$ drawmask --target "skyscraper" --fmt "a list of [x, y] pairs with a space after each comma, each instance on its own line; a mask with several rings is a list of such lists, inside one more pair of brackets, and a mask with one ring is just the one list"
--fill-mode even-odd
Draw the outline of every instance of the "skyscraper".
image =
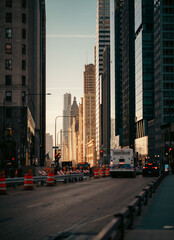
[[123, 6], [122, 19], [122, 112], [122, 116], [123, 138], [123, 146], [130, 146], [128, 147], [134, 146], [135, 132], [135, 76], [135, 60], [134, 31], [134, 0], [124, 0]]
[[1, 37], [0, 56], [0, 69], [1, 73], [0, 78], [1, 89], [0, 100], [0, 113], [1, 117], [0, 132], [1, 145], [0, 152], [0, 159], [1, 165], [5, 166], [11, 162], [16, 166], [21, 165], [30, 165], [36, 163], [36, 159], [40, 166], [44, 166], [45, 154], [45, 80], [46, 75], [45, 72], [45, 66], [46, 62], [45, 55], [46, 48], [45, 41], [45, 0], [37, 1], [15, 0], [17, 1], [0, 1], [0, 33]]
[[110, 0], [97, 0], [97, 10], [96, 31], [96, 39], [95, 54], [96, 74], [96, 143], [97, 159], [99, 159], [99, 153], [102, 141], [102, 132], [101, 125], [102, 127], [101, 118], [101, 94], [102, 84], [103, 64], [103, 52], [104, 48], [106, 45], [110, 45]]
[[173, 161], [173, 150], [170, 154], [169, 147], [173, 149], [174, 139], [173, 135], [174, 111], [174, 1], [162, 0], [164, 1], [156, 0], [154, 2], [154, 68], [155, 98], [155, 150], [154, 154], [160, 156], [160, 158], [165, 158], [167, 153], [171, 161]]
[[66, 93], [65, 95], [64, 93], [64, 103], [63, 112], [63, 116], [67, 116], [65, 117], [63, 117], [63, 137], [61, 138], [63, 138], [61, 149], [62, 147], [62, 160], [67, 160], [65, 159], [67, 154], [66, 154], [68, 146], [68, 133], [69, 121], [69, 117], [68, 117], [70, 113], [71, 107], [71, 95], [70, 93]]
[[96, 97], [96, 93], [95, 86], [96, 88], [95, 73], [95, 66], [92, 64], [88, 64], [90, 65], [85, 65], [84, 77], [84, 81], [83, 100], [83, 151], [84, 159], [85, 161], [86, 153], [86, 144], [93, 139], [95, 142], [96, 132], [96, 114], [95, 109]]
[[147, 0], [143, 1], [135, 0], [135, 115], [136, 129], [135, 150], [139, 155], [143, 159], [148, 156], [148, 130], [147, 123], [154, 118], [154, 64], [153, 62], [154, 58], [153, 31], [154, 33], [153, 20], [153, 14], [154, 10], [153, 5], [153, 0]]

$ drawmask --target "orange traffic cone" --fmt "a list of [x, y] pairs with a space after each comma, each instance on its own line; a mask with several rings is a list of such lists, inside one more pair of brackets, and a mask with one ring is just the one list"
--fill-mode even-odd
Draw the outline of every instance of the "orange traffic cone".
[[24, 190], [33, 190], [33, 176], [31, 172], [25, 174], [24, 185]]

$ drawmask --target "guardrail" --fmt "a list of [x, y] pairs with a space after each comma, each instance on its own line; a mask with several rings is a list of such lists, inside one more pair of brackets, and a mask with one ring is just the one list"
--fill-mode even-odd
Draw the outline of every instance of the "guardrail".
[[[55, 183], [61, 180], [63, 180], [65, 184], [68, 180], [70, 182], [83, 181], [84, 175], [83, 173], [80, 174], [75, 174], [59, 175], [54, 175], [55, 181]], [[18, 183], [24, 183], [25, 178], [23, 177], [16, 177], [14, 178], [6, 178], [5, 181], [6, 179], [6, 184], [8, 185], [10, 184], [14, 186], [15, 188]], [[47, 176], [34, 176], [33, 178], [33, 182], [35, 183], [39, 183], [39, 181], [42, 185], [47, 182]]]
[[118, 213], [114, 215], [114, 219], [104, 228], [99, 233], [97, 236], [95, 236], [93, 240], [119, 240], [124, 238], [124, 233], [126, 229], [130, 229], [132, 227], [134, 220], [136, 216], [141, 215], [142, 209], [142, 207], [148, 204], [148, 199], [152, 197], [152, 195], [156, 190], [162, 181], [168, 173], [163, 173], [165, 174], [161, 175], [156, 179], [151, 182], [153, 183], [148, 184], [147, 187], [142, 190], [139, 195], [135, 196], [135, 199], [127, 206], [128, 207], [123, 209]]

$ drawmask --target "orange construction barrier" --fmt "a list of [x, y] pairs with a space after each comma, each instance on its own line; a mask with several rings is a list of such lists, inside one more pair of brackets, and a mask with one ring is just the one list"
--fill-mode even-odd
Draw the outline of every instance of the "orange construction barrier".
[[47, 177], [47, 186], [54, 186], [55, 182], [54, 173], [52, 172], [48, 172]]
[[110, 176], [110, 169], [108, 168], [106, 169], [105, 170], [105, 176], [108, 177]]
[[0, 177], [0, 192], [1, 196], [2, 194], [6, 194], [6, 183], [5, 176], [3, 173]]
[[94, 171], [94, 178], [98, 178], [99, 176], [99, 171], [97, 167]]
[[31, 172], [25, 174], [24, 185], [24, 190], [33, 190], [33, 176]]
[[105, 169], [103, 167], [100, 171], [99, 175], [102, 177], [105, 177]]

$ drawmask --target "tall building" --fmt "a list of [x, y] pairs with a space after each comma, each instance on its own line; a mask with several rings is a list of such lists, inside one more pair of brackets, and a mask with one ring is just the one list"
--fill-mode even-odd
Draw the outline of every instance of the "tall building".
[[97, 159], [99, 159], [99, 155], [100, 149], [102, 142], [102, 135], [101, 108], [101, 94], [102, 84], [103, 64], [103, 51], [105, 46], [109, 46], [110, 44], [110, 0], [97, 0], [97, 10], [96, 31], [96, 39], [95, 54], [96, 74], [96, 143]]
[[79, 128], [78, 143], [78, 161], [80, 162], [84, 162], [85, 160], [84, 161], [83, 150], [83, 98], [81, 98], [81, 103], [79, 105]]
[[[154, 125], [155, 129], [155, 147], [154, 154], [162, 160], [164, 157], [169, 156], [169, 160], [173, 161], [174, 135], [174, 78], [174, 0], [169, 1], [167, 0], [155, 0], [154, 3], [154, 72], [155, 94], [155, 121]], [[170, 153], [169, 148], [173, 148]]]
[[102, 113], [103, 131], [103, 152], [104, 162], [107, 164], [111, 163], [110, 162], [110, 48], [111, 47], [107, 46], [104, 48], [103, 57], [103, 72], [102, 87], [103, 85], [102, 92], [102, 105], [103, 109]]
[[84, 159], [86, 162], [86, 157], [87, 149], [86, 151], [87, 143], [93, 139], [95, 142], [96, 132], [96, 114], [95, 109], [96, 97], [96, 93], [95, 86], [96, 88], [95, 73], [95, 66], [92, 64], [88, 64], [90, 65], [85, 65], [84, 78], [84, 82], [83, 87], [84, 85], [83, 96], [83, 153]]
[[48, 164], [45, 165], [48, 166], [51, 164], [53, 164], [54, 159], [53, 158], [53, 136], [48, 133], [46, 133], [46, 156], [47, 160], [46, 158]]
[[153, 62], [154, 56], [153, 34], [154, 30], [153, 21], [153, 4], [154, 0], [147, 0], [143, 1], [135, 0], [135, 113], [136, 131], [135, 148], [135, 152], [138, 152], [140, 158], [143, 160], [148, 156], [148, 121], [154, 119], [154, 66]]
[[113, 148], [117, 148], [122, 145], [122, 18], [123, 0], [111, 0], [111, 49], [110, 53], [111, 63], [111, 74], [110, 79], [111, 77], [110, 83], [111, 81], [110, 94], [110, 101], [111, 106], [110, 110], [111, 122], [111, 130], [110, 147]]
[[45, 84], [46, 80], [45, 67], [46, 62], [45, 55], [46, 48], [45, 39], [45, 0], [37, 1], [32, 0], [30, 1], [22, 0], [10, 1], [5, 0], [0, 2], [0, 32], [1, 38], [0, 53], [0, 69], [1, 73], [0, 78], [0, 83], [1, 87], [0, 92], [0, 116], [1, 121], [0, 128], [0, 162], [2, 167], [4, 167], [11, 163], [17, 167], [19, 165], [25, 166], [37, 163], [42, 166], [44, 165], [45, 157]]
[[67, 117], [68, 116], [69, 116], [71, 108], [71, 95], [70, 93], [66, 93], [65, 95], [64, 93], [64, 103], [63, 112], [63, 116], [66, 116], [66, 117], [63, 117], [63, 129], [62, 144], [61, 149], [62, 147], [62, 161], [64, 160], [65, 162], [66, 158], [67, 153], [66, 155], [68, 148], [68, 133], [69, 121], [69, 117]]
[[123, 138], [123, 146], [127, 146], [132, 147], [134, 146], [135, 132], [135, 60], [134, 31], [134, 0], [124, 0], [123, 6], [122, 17], [122, 116]]
[[74, 97], [73, 104], [71, 106], [70, 115], [69, 113], [70, 118], [69, 118], [68, 139], [68, 159], [66, 160], [72, 161], [76, 161], [75, 156], [77, 159], [77, 154], [78, 156], [76, 149], [78, 145], [78, 139], [79, 121], [79, 109], [76, 101], [76, 97]]

